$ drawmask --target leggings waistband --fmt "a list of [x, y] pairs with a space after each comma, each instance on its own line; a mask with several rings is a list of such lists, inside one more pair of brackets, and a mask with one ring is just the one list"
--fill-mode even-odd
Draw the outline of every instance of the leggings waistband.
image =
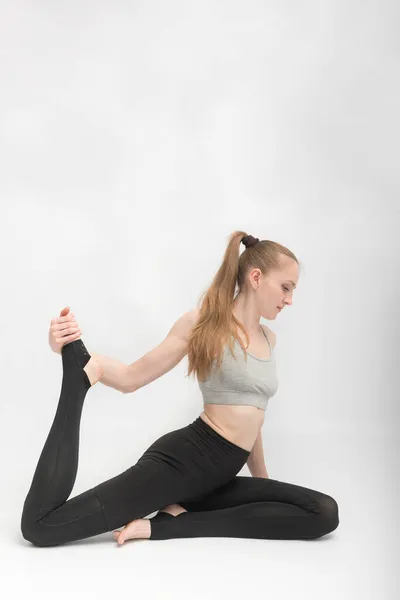
[[208, 439], [218, 443], [221, 447], [227, 450], [231, 453], [235, 454], [239, 457], [246, 458], [250, 455], [250, 451], [243, 448], [232, 442], [220, 434], [216, 431], [209, 425], [199, 416], [199, 417], [188, 426], [197, 431], [204, 439]]

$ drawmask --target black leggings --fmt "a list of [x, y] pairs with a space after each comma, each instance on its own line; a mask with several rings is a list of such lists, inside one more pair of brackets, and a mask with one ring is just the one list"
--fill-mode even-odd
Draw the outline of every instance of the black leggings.
[[250, 453], [220, 435], [199, 417], [188, 426], [169, 432], [158, 439], [146, 450], [137, 463], [118, 475], [68, 500], [77, 475], [80, 423], [83, 404], [90, 382], [83, 368], [91, 357], [80, 339], [63, 346], [61, 355], [63, 368], [61, 392], [54, 420], [40, 456], [23, 508], [21, 520], [21, 531], [24, 538], [37, 546], [52, 546], [93, 536], [122, 527], [132, 520], [144, 517], [173, 503], [178, 503], [188, 511], [176, 516], [161, 512], [151, 519], [151, 539], [157, 540], [174, 538], [205, 537], [226, 537], [272, 539], [311, 539], [320, 537], [336, 529], [339, 523], [337, 503], [332, 497], [314, 490], [275, 480], [237, 475], [247, 460]]

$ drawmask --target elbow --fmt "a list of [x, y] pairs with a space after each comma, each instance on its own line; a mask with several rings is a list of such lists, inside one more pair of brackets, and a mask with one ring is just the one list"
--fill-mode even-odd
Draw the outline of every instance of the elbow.
[[123, 394], [128, 394], [132, 393], [137, 390], [130, 386], [127, 385], [120, 389]]
[[132, 367], [137, 364], [135, 363], [132, 365], [128, 365], [126, 371], [121, 387], [121, 392], [124, 394], [129, 394], [134, 392], [137, 388], [136, 384], [137, 382], [137, 377], [135, 374], [135, 369]]
[[130, 394], [135, 392], [143, 386], [138, 384], [137, 382], [133, 383], [132, 381], [127, 382], [129, 383], [125, 383], [125, 384], [121, 389], [122, 393], [126, 394]]

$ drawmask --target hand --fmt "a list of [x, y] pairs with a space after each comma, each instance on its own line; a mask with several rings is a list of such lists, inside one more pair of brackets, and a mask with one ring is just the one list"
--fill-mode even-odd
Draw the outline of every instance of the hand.
[[75, 319], [74, 314], [70, 312], [70, 307], [66, 306], [60, 313], [60, 316], [51, 320], [49, 332], [49, 343], [52, 350], [57, 353], [61, 354], [62, 347], [67, 344], [80, 338], [81, 336], [81, 332]]

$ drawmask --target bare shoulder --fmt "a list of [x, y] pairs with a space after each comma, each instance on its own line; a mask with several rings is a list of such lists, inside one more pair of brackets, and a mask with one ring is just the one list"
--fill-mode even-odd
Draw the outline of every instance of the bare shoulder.
[[200, 314], [200, 309], [197, 307], [196, 307], [186, 313], [190, 316], [187, 317], [194, 323], [192, 324], [196, 324]]
[[270, 342], [272, 347], [274, 348], [276, 344], [276, 334], [267, 326], [263, 324], [261, 324], [262, 327], [266, 333]]
[[189, 338], [193, 328], [195, 327], [198, 322], [198, 321], [200, 314], [200, 308], [199, 310], [198, 306], [187, 312], [188, 333], [188, 338]]
[[168, 336], [173, 337], [177, 337], [187, 342], [188, 342], [191, 334], [192, 329], [195, 325], [197, 321], [199, 313], [199, 310], [196, 308], [186, 312], [181, 315], [173, 325], [169, 332], [168, 331]]

